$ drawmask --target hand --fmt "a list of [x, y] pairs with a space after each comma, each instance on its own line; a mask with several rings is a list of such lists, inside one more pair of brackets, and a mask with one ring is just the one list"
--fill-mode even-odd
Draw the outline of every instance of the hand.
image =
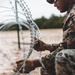
[[[27, 60], [24, 68], [25, 69], [24, 73], [29, 73], [31, 71], [35, 69], [35, 65], [34, 65], [33, 61], [29, 60]], [[14, 71], [17, 72], [18, 70], [20, 70], [19, 72], [21, 73], [23, 73], [23, 68], [22, 65], [23, 65], [23, 60], [20, 60], [16, 62], [17, 66], [15, 69], [13, 69]], [[22, 69], [20, 70], [20, 68]], [[21, 67], [22, 67], [22, 68]]]
[[45, 51], [46, 48], [45, 47], [46, 45], [47, 44], [42, 41], [36, 38], [35, 37], [34, 46], [33, 48], [37, 51]]

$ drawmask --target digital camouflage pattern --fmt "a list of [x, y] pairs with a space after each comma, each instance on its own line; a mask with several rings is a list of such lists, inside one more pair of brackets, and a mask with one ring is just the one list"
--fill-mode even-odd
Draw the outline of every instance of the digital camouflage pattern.
[[[62, 42], [58, 44], [52, 44], [52, 52], [48, 55], [44, 57], [41, 58], [43, 63], [45, 67], [45, 69], [42, 68], [41, 71], [41, 75], [75, 75], [75, 5], [73, 5], [73, 6], [69, 12], [67, 14], [65, 19], [63, 23], [63, 42]], [[55, 72], [56, 70], [56, 74]]]

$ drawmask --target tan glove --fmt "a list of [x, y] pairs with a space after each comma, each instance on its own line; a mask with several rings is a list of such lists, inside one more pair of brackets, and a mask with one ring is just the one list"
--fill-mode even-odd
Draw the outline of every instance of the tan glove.
[[41, 51], [50, 50], [51, 49], [51, 45], [47, 44], [40, 40], [36, 38], [35, 37], [34, 47], [33, 48], [37, 51]]
[[[25, 69], [24, 73], [28, 73], [36, 68], [35, 67], [35, 66], [33, 62], [34, 61], [28, 60], [27, 59]], [[21, 68], [23, 64], [23, 60], [20, 60], [16, 62], [17, 66], [14, 70], [16, 73], [20, 68], [22, 69], [18, 72], [23, 73], [23, 68]]]

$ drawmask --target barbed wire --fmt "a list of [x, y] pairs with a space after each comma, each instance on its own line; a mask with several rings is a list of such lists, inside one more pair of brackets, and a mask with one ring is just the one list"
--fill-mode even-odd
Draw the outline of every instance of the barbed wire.
[[[26, 53], [25, 55], [26, 51], [25, 45], [22, 44], [23, 48], [22, 47], [23, 53], [23, 60], [24, 58], [23, 64], [19, 70], [14, 74], [17, 75], [22, 68], [23, 68], [23, 75], [25, 70], [24, 68], [26, 64], [25, 63], [26, 61], [30, 56], [33, 50], [34, 42], [34, 38], [36, 37], [40, 39], [40, 31], [37, 25], [33, 20], [31, 13], [28, 7], [28, 6], [24, 0], [16, 0], [16, 1], [19, 5], [21, 8], [23, 12], [22, 14], [26, 17], [27, 22], [29, 29], [31, 37], [29, 38], [31, 38], [30, 42], [31, 40], [30, 47], [27, 57], [25, 59]], [[11, 6], [11, 8], [3, 6], [0, 6], [0, 7], [8, 9], [11, 9], [8, 11], [13, 10], [15, 15], [16, 12], [11, 0], [9, 0], [9, 2]], [[24, 38], [22, 30], [22, 26], [19, 21], [17, 21], [19, 28], [21, 32], [22, 39], [22, 43], [26, 43], [24, 41]], [[10, 26], [4, 25], [5, 27], [9, 28], [11, 25]], [[41, 54], [40, 52], [40, 56], [41, 58]], [[3, 31], [5, 29], [4, 27]], [[4, 11], [0, 12], [1, 13]], [[17, 13], [19, 12], [18, 10]], [[18, 16], [17, 18], [19, 18]], [[21, 13], [21, 12], [20, 11], [20, 13]]]

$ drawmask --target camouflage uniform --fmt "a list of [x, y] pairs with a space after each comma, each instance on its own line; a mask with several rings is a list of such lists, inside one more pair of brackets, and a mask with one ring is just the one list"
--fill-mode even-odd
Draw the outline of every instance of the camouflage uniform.
[[75, 3], [68, 12], [65, 19], [63, 23], [63, 42], [62, 42], [58, 44], [52, 44], [52, 52], [48, 55], [46, 56], [41, 58], [42, 61], [45, 67], [45, 70], [43, 67], [41, 70], [41, 75], [75, 75]]

